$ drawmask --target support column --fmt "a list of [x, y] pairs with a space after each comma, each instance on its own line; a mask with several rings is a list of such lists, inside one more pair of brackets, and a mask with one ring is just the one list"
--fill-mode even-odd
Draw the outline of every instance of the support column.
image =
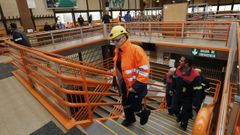
[[30, 11], [28, 7], [27, 2], [26, 0], [16, 0], [16, 1], [18, 8], [21, 20], [20, 19], [21, 23], [22, 27], [23, 25], [24, 31], [27, 31], [27, 29], [35, 29], [34, 26], [31, 15]]
[[140, 11], [143, 11], [144, 9], [144, 0], [140, 0]]
[[0, 5], [0, 11], [1, 19], [5, 29], [7, 35], [8, 33], [9, 35], [8, 31], [9, 33], [8, 29], [5, 17], [2, 9], [1, 4]]

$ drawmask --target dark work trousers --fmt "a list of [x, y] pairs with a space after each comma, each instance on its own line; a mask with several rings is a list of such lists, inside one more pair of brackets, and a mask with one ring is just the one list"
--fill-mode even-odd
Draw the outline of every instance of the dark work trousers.
[[123, 95], [122, 98], [122, 104], [124, 109], [125, 117], [126, 121], [131, 122], [137, 121], [136, 120], [135, 116], [134, 112], [135, 113], [140, 117], [144, 117], [145, 113], [146, 113], [146, 109], [143, 107], [142, 102], [143, 99], [146, 94], [143, 95], [143, 93], [136, 93], [130, 92], [127, 97]]
[[172, 110], [172, 101], [173, 97], [168, 93], [166, 93], [166, 99], [168, 110], [168, 111], [171, 115], [173, 113]]
[[[184, 94], [175, 94], [173, 100], [173, 111], [177, 117], [181, 122], [182, 123], [186, 124], [188, 123], [188, 119], [191, 117], [192, 113], [192, 98], [191, 96], [187, 96]], [[182, 106], [182, 110], [181, 108]]]
[[203, 94], [202, 90], [195, 90], [193, 93], [193, 104], [192, 102], [193, 106], [197, 107], [194, 109], [197, 113], [199, 110], [200, 110], [202, 102], [203, 102], [204, 92]]

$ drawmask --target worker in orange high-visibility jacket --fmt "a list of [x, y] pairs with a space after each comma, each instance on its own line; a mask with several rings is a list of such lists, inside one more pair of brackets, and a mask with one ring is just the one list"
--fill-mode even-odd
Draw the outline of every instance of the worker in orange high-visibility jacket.
[[140, 117], [140, 124], [143, 125], [147, 123], [149, 116], [151, 112], [142, 105], [142, 99], [146, 96], [147, 92], [147, 86], [150, 69], [149, 61], [147, 56], [143, 49], [139, 46], [133, 44], [129, 41], [128, 37], [127, 32], [124, 27], [120, 26], [116, 26], [111, 29], [110, 37], [116, 48], [115, 47], [114, 66], [115, 75], [113, 81], [113, 86], [118, 89], [122, 97], [122, 103], [125, 115], [125, 120], [121, 124], [127, 127], [136, 121], [135, 114]]

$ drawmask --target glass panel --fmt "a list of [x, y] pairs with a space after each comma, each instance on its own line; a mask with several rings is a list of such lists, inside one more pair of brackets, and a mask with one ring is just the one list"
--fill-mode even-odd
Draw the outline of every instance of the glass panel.
[[188, 8], [188, 13], [192, 13], [192, 8]]
[[132, 17], [136, 16], [135, 15], [135, 11], [134, 10], [130, 11], [131, 18]]
[[207, 11], [210, 12], [217, 12], [217, 6], [208, 6]]
[[101, 12], [89, 12], [89, 16], [91, 13], [92, 17], [92, 20], [101, 20], [100, 13]]
[[75, 16], [76, 22], [78, 18], [80, 14], [81, 14], [84, 20], [85, 21], [89, 20], [87, 18], [87, 13], [85, 12], [81, 13], [75, 13]]
[[121, 11], [112, 11], [112, 18], [115, 18], [113, 19], [117, 18], [120, 12]]
[[203, 12], [204, 8], [202, 7], [195, 7], [194, 10], [195, 13]]
[[233, 11], [240, 11], [240, 4], [234, 4]]
[[221, 5], [223, 6], [219, 6], [219, 11], [231, 11], [231, 5]]
[[60, 22], [65, 23], [69, 22], [73, 22], [72, 14], [70, 13], [56, 13], [56, 16]]

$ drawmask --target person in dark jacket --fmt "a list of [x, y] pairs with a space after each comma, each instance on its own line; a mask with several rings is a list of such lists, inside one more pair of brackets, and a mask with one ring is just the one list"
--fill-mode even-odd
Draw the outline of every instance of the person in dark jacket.
[[88, 18], [88, 22], [89, 26], [92, 26], [92, 15], [90, 14]]
[[110, 23], [110, 19], [112, 19], [112, 18], [107, 11], [102, 18], [102, 22], [105, 24]]
[[177, 117], [176, 121], [179, 122], [181, 122], [180, 127], [182, 129], [185, 131], [186, 131], [188, 123], [189, 118], [192, 116], [192, 101], [193, 91], [199, 88], [200, 81], [199, 74], [193, 67], [192, 69], [192, 59], [188, 57], [184, 56], [182, 56], [179, 62], [180, 62], [180, 66], [177, 67], [175, 75], [174, 74], [173, 85], [174, 94], [173, 101], [173, 111], [174, 113]]
[[197, 114], [199, 110], [200, 110], [201, 106], [201, 105], [204, 99], [206, 94], [209, 93], [210, 88], [209, 81], [200, 73], [202, 72], [201, 69], [197, 68], [195, 69], [200, 75], [200, 84], [197, 90], [196, 88], [193, 92], [193, 101], [192, 105], [193, 103], [192, 107], [194, 111], [196, 111]]
[[44, 26], [44, 31], [48, 31], [52, 30], [51, 26], [46, 22]]
[[125, 22], [129, 22], [132, 21], [132, 18], [130, 14], [130, 11], [127, 11], [127, 15], [126, 13], [124, 17]]
[[84, 21], [84, 20], [81, 14], [78, 18], [79, 27], [80, 25], [82, 28]]
[[31, 47], [31, 45], [27, 36], [16, 27], [18, 26], [14, 23], [12, 23], [10, 24], [11, 30], [12, 40], [16, 43], [24, 46]]
[[168, 72], [168, 74], [167, 72], [164, 78], [164, 82], [166, 89], [166, 99], [168, 110], [169, 115], [173, 115], [173, 112], [171, 106], [172, 108], [172, 101], [173, 91], [172, 87], [173, 79], [173, 75], [175, 74], [176, 68], [170, 68]]

